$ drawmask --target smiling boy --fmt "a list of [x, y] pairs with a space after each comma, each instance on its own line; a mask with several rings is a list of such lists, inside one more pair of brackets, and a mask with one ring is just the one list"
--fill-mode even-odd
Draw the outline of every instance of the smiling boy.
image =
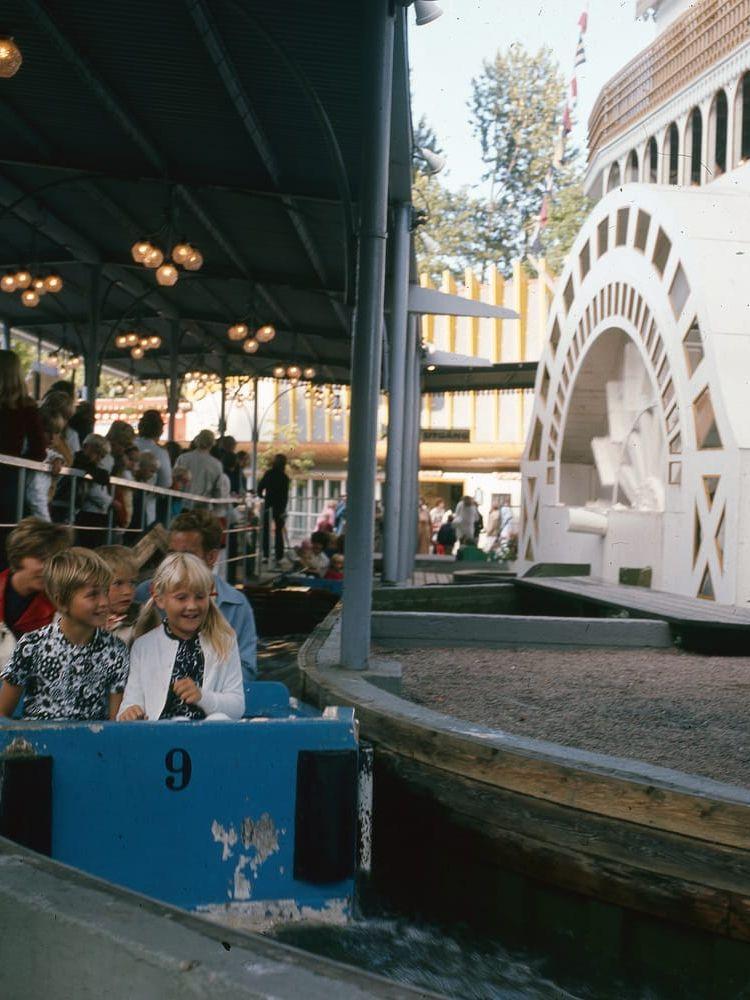
[[112, 573], [102, 559], [89, 549], [74, 547], [51, 557], [44, 569], [45, 590], [60, 613], [60, 620], [21, 637], [9, 662], [0, 675], [3, 682], [0, 692], [0, 716], [11, 716], [25, 693], [23, 717], [35, 719], [93, 720], [114, 719], [120, 706], [128, 672], [128, 652], [125, 643], [105, 630], [109, 609], [108, 591]]

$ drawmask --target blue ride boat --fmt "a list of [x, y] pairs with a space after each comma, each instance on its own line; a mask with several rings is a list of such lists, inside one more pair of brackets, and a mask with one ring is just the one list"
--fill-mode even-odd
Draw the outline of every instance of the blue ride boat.
[[258, 681], [246, 689], [247, 715], [240, 721], [97, 723], [42, 722], [3, 720], [0, 724], [0, 834], [89, 874], [226, 924], [260, 930], [277, 923], [304, 919], [344, 923], [352, 912], [357, 864], [364, 857], [358, 829], [369, 824], [367, 795], [358, 790], [367, 787], [367, 753], [359, 750], [357, 725], [352, 708], [327, 708], [321, 714], [291, 698], [283, 684]]

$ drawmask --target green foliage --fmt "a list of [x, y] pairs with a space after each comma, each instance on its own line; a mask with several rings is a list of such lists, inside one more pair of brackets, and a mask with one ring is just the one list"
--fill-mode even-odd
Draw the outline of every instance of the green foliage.
[[548, 222], [543, 231], [542, 238], [544, 246], [544, 255], [549, 268], [555, 274], [561, 274], [567, 254], [587, 216], [593, 205], [584, 193], [580, 182], [576, 182], [556, 192], [549, 207]]
[[313, 453], [300, 451], [298, 431], [295, 425], [285, 425], [277, 428], [273, 440], [264, 444], [258, 458], [259, 477], [271, 466], [274, 456], [278, 453], [284, 453], [287, 457], [287, 472], [291, 477], [304, 476], [314, 465]]
[[26, 378], [30, 372], [32, 364], [37, 361], [37, 349], [36, 345], [11, 334], [11, 349], [19, 358], [21, 366], [23, 377]]
[[[480, 144], [484, 171], [481, 178], [488, 187], [488, 197], [481, 197], [466, 188], [450, 192], [437, 177], [428, 177], [419, 161], [415, 161], [414, 209], [426, 211], [428, 219], [414, 234], [419, 269], [437, 279], [445, 267], [458, 276], [469, 265], [481, 276], [492, 262], [508, 277], [514, 260], [525, 258], [530, 235], [541, 208], [548, 170], [553, 163], [559, 139], [566, 86], [549, 47], [530, 54], [523, 46], [515, 45], [484, 64], [481, 73], [472, 80], [472, 94], [469, 106], [473, 132]], [[556, 167], [553, 198], [548, 208], [549, 220], [541, 235], [544, 253], [554, 271], [560, 271], [565, 255], [589, 209], [581, 187], [583, 167], [576, 150], [568, 150], [564, 162]], [[436, 135], [423, 117], [415, 128], [415, 145], [424, 145], [441, 152]]]

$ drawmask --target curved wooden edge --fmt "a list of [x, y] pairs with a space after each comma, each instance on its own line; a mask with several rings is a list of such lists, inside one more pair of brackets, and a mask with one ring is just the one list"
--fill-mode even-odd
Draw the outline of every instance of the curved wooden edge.
[[339, 625], [340, 611], [338, 605], [313, 633], [298, 653], [304, 696], [319, 703], [355, 706], [362, 736], [382, 748], [449, 773], [562, 806], [740, 850], [750, 851], [750, 790], [631, 760], [591, 753], [551, 743], [517, 737], [428, 710], [376, 688], [362, 675], [317, 662], [324, 644], [331, 641]]

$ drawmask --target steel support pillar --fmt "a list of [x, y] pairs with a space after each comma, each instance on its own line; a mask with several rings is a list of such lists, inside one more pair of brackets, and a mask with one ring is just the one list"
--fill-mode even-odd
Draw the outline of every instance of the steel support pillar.
[[401, 579], [399, 575], [400, 524], [403, 495], [402, 475], [404, 432], [404, 415], [408, 306], [410, 230], [411, 206], [399, 203], [395, 208], [391, 289], [391, 304], [389, 330], [389, 397], [384, 522], [383, 577], [384, 582], [396, 583]]
[[253, 416], [252, 439], [252, 492], [257, 494], [258, 472], [258, 447], [259, 437], [258, 414], [258, 402], [259, 380], [257, 375], [253, 377]]
[[220, 414], [218, 428], [219, 436], [225, 435], [226, 431], [226, 404], [227, 360], [225, 354], [222, 359], [220, 390]]
[[90, 301], [88, 334], [86, 338], [85, 365], [85, 378], [86, 398], [89, 403], [95, 405], [99, 376], [98, 334], [101, 299], [100, 290], [102, 269], [100, 264], [95, 264], [91, 266], [90, 279]]
[[346, 566], [342, 620], [341, 662], [349, 669], [366, 669], [370, 651], [377, 428], [380, 384], [387, 228], [387, 211], [395, 19], [390, 0], [371, 0], [366, 5], [365, 36], [368, 66], [364, 78], [371, 86], [364, 112], [363, 159], [365, 170], [360, 197], [360, 227], [357, 264], [357, 291], [352, 344], [352, 373], [347, 505]]
[[168, 441], [174, 441], [176, 430], [176, 418], [179, 406], [180, 389], [179, 368], [179, 355], [180, 327], [179, 320], [172, 320], [170, 332], [169, 355], [168, 418]]
[[10, 326], [6, 320], [0, 320], [0, 336], [3, 350], [11, 350], [10, 333]]
[[417, 318], [410, 314], [407, 325], [404, 417], [404, 437], [402, 457], [402, 504], [400, 524], [398, 580], [403, 582], [411, 576], [416, 545], [416, 532], [418, 495], [416, 486], [419, 456], [419, 362], [417, 348]]

